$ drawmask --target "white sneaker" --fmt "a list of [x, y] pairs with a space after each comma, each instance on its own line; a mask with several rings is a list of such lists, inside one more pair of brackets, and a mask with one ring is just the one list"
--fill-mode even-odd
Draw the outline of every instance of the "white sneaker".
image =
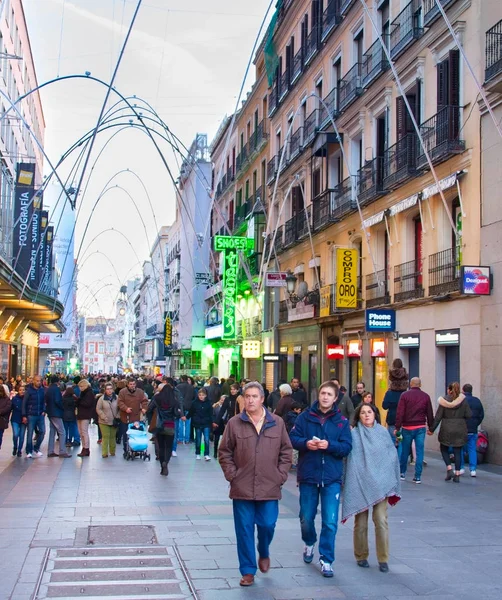
[[474, 470], [470, 472], [471, 477], [476, 477], [476, 470]]
[[200, 455], [196, 455], [196, 460], [201, 460], [201, 456]]
[[177, 457], [177, 453], [176, 451], [172, 451], [172, 455], [173, 457]]
[[33, 458], [33, 457], [31, 453], [27, 453], [29, 454], [26, 454], [26, 458]]
[[460, 469], [459, 474], [461, 475], [465, 474], [465, 469], [461, 468], [463, 469]]
[[320, 559], [319, 562], [321, 568], [321, 572], [324, 577], [333, 577], [334, 573], [333, 572], [332, 566], [331, 564]]
[[36, 451], [34, 454], [35, 457], [42, 457], [43, 455], [43, 453], [39, 451]]
[[205, 456], [205, 461], [210, 461], [211, 459], [211, 457], [209, 456]]

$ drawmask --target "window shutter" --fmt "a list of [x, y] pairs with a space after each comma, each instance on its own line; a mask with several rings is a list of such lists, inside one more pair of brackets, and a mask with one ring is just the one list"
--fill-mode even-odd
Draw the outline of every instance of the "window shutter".
[[396, 110], [397, 130], [397, 141], [401, 140], [405, 136], [406, 132], [406, 108], [403, 97], [400, 96], [396, 98]]
[[448, 104], [448, 75], [449, 59], [437, 64], [437, 107], [438, 111], [442, 108]]
[[[406, 96], [413, 115], [417, 120], [417, 98], [415, 94], [409, 94]], [[414, 133], [415, 130], [412, 119], [408, 110], [406, 106], [404, 106], [406, 121], [406, 133]]]
[[459, 106], [460, 100], [460, 57], [458, 48], [449, 52], [449, 101], [450, 106]]
[[416, 90], [416, 105], [415, 112], [414, 114], [418, 125], [422, 124], [421, 123], [422, 118], [421, 101], [421, 93], [422, 81], [419, 79], [417, 79], [415, 88]]
[[301, 192], [299, 186], [294, 186], [292, 189], [292, 216], [295, 216], [298, 212], [300, 208], [300, 199], [299, 197]]

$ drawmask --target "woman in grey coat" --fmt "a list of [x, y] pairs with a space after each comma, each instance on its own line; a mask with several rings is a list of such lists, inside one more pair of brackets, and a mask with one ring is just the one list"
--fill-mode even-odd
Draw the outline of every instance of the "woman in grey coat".
[[[430, 430], [431, 435], [441, 423], [441, 428], [438, 436], [442, 456], [447, 468], [446, 481], [453, 479], [454, 482], [459, 483], [460, 470], [461, 466], [461, 454], [463, 446], [467, 443], [468, 436], [467, 421], [471, 416], [471, 410], [467, 401], [464, 395], [460, 393], [460, 386], [458, 382], [448, 384], [447, 394], [445, 398], [439, 397], [438, 402], [439, 406], [435, 416], [433, 424]], [[455, 470], [454, 475], [452, 470], [449, 447], [453, 448], [455, 459]]]

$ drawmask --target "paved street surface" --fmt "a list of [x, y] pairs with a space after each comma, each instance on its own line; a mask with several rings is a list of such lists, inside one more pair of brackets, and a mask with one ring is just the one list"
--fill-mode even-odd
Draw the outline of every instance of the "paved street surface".
[[434, 600], [501, 600], [502, 583], [497, 577], [502, 557], [502, 475], [479, 469], [477, 480], [464, 476], [459, 485], [443, 482], [443, 467], [437, 455], [429, 456], [421, 487], [405, 481], [402, 502], [390, 511], [391, 551], [390, 574], [379, 573], [372, 540], [371, 569], [358, 568], [352, 555], [352, 522], [339, 526], [334, 579], [323, 579], [316, 564], [304, 565], [301, 555], [303, 547], [299, 534], [298, 497], [294, 474], [286, 484], [272, 552], [272, 570], [266, 575], [258, 574], [253, 588], [240, 588], [231, 506], [227, 486], [217, 462], [195, 461], [193, 445], [179, 447], [178, 457], [171, 460], [169, 479], [160, 478], [158, 462], [125, 462], [121, 456], [102, 460], [93, 430], [90, 459], [11, 458], [10, 432], [6, 433], [0, 456], [0, 545], [2, 561], [0, 600], [25, 600], [47, 598], [175, 599], [192, 597], [192, 590], [201, 600], [349, 598], [379, 600], [410, 600], [421, 596]]

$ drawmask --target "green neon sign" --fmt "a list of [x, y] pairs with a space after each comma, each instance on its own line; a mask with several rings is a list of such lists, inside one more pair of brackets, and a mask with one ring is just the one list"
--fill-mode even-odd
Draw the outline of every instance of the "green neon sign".
[[223, 302], [222, 321], [223, 330], [222, 339], [228, 340], [232, 340], [236, 338], [236, 308], [238, 281], [239, 251], [254, 250], [254, 242], [253, 238], [226, 236], [214, 236], [214, 250], [222, 253], [223, 278], [222, 287]]

